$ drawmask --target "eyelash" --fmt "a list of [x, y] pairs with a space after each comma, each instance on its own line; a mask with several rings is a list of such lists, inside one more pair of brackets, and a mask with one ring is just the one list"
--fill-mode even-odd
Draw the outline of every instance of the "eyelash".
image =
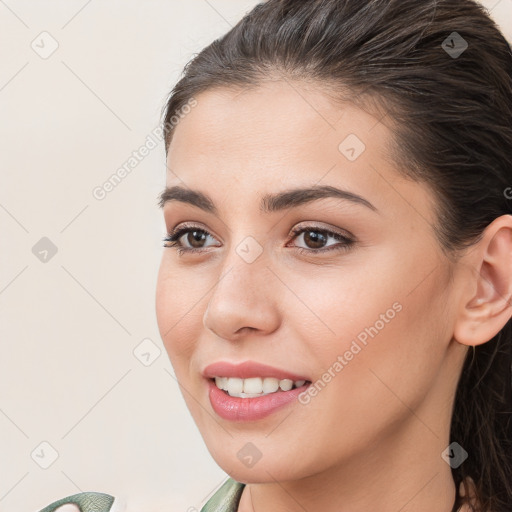
[[[315, 226], [302, 226], [292, 230], [292, 240], [304, 232], [315, 232], [330, 236], [341, 242], [343, 245], [335, 244], [324, 249], [310, 249], [299, 247], [294, 248], [301, 254], [324, 253], [335, 250], [342, 251], [348, 251], [355, 242], [353, 239], [335, 232]], [[175, 248], [179, 255], [187, 253], [197, 253], [204, 252], [209, 248], [188, 248], [183, 246], [179, 241], [181, 237], [189, 232], [197, 231], [212, 236], [209, 232], [197, 226], [185, 226], [172, 233], [168, 233], [163, 240], [166, 244], [162, 247], [169, 248]]]

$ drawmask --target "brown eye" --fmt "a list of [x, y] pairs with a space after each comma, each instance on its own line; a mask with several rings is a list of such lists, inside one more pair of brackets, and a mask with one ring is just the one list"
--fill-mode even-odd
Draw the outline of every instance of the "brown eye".
[[318, 231], [308, 231], [310, 230], [304, 232], [303, 240], [309, 248], [314, 249], [319, 249], [323, 247], [327, 240], [326, 236]]
[[[293, 232], [294, 238], [301, 240], [305, 247], [294, 246], [299, 252], [320, 253], [332, 250], [347, 250], [356, 242], [347, 236], [314, 226], [298, 227]], [[333, 239], [339, 242], [326, 245], [330, 239]]]
[[206, 233], [204, 231], [200, 230], [192, 230], [194, 231], [189, 231], [184, 235], [186, 239], [187, 243], [189, 243], [192, 248], [202, 248], [202, 247], [201, 243], [205, 241], [206, 237]]
[[201, 251], [209, 246], [203, 245], [208, 236], [213, 238], [211, 234], [201, 228], [192, 226], [193, 227], [184, 227], [171, 234], [168, 234], [166, 238], [162, 241], [166, 242], [163, 247], [176, 247], [179, 253]]
[[[297, 251], [309, 253], [322, 253], [333, 250], [348, 250], [356, 241], [347, 236], [328, 230], [314, 226], [306, 226], [293, 230], [294, 238], [303, 239], [304, 247], [295, 247]], [[204, 244], [208, 237], [214, 238], [209, 232], [196, 226], [186, 226], [167, 236], [164, 240], [164, 247], [172, 247], [176, 248], [179, 254], [201, 252], [210, 247]], [[339, 242], [327, 245], [330, 239]]]

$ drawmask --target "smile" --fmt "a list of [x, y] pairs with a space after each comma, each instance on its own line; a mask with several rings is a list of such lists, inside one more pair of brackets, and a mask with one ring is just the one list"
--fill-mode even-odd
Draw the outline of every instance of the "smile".
[[293, 389], [302, 387], [307, 381], [301, 380], [294, 381], [290, 379], [279, 379], [272, 377], [254, 377], [245, 379], [233, 377], [222, 377], [216, 376], [214, 379], [217, 388], [226, 392], [229, 396], [243, 398], [252, 398], [275, 393], [279, 390], [284, 391], [289, 391]]

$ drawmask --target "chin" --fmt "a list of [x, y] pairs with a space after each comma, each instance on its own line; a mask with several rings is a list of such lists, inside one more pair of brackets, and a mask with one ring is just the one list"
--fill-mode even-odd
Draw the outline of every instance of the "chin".
[[215, 460], [220, 467], [235, 480], [242, 483], [274, 483], [276, 480], [280, 482], [295, 480], [301, 478], [296, 474], [290, 472], [290, 468], [280, 468], [279, 465], [274, 465], [268, 462], [265, 466], [261, 460], [254, 466], [250, 468], [240, 464], [238, 460], [231, 458], [224, 460]]
[[[300, 479], [308, 476], [312, 471], [305, 471], [308, 464], [302, 457], [302, 463], [299, 467], [293, 457], [298, 451], [290, 448], [285, 450], [268, 446], [258, 458], [257, 452], [250, 446], [251, 441], [234, 437], [224, 443], [215, 442], [207, 443], [207, 448], [218, 466], [235, 480], [242, 483], [267, 483], [288, 481]], [[251, 461], [250, 454], [252, 450], [254, 457]], [[258, 444], [253, 436], [254, 445]]]

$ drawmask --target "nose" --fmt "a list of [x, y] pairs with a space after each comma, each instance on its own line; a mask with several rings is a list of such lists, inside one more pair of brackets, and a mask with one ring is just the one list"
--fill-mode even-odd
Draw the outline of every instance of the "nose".
[[279, 308], [279, 281], [267, 265], [268, 261], [262, 253], [255, 261], [247, 262], [233, 250], [233, 255], [226, 259], [217, 283], [214, 287], [206, 308], [203, 318], [203, 325], [219, 337], [228, 340], [237, 340], [251, 332], [255, 332], [259, 334], [269, 334], [278, 328], [280, 319]]

